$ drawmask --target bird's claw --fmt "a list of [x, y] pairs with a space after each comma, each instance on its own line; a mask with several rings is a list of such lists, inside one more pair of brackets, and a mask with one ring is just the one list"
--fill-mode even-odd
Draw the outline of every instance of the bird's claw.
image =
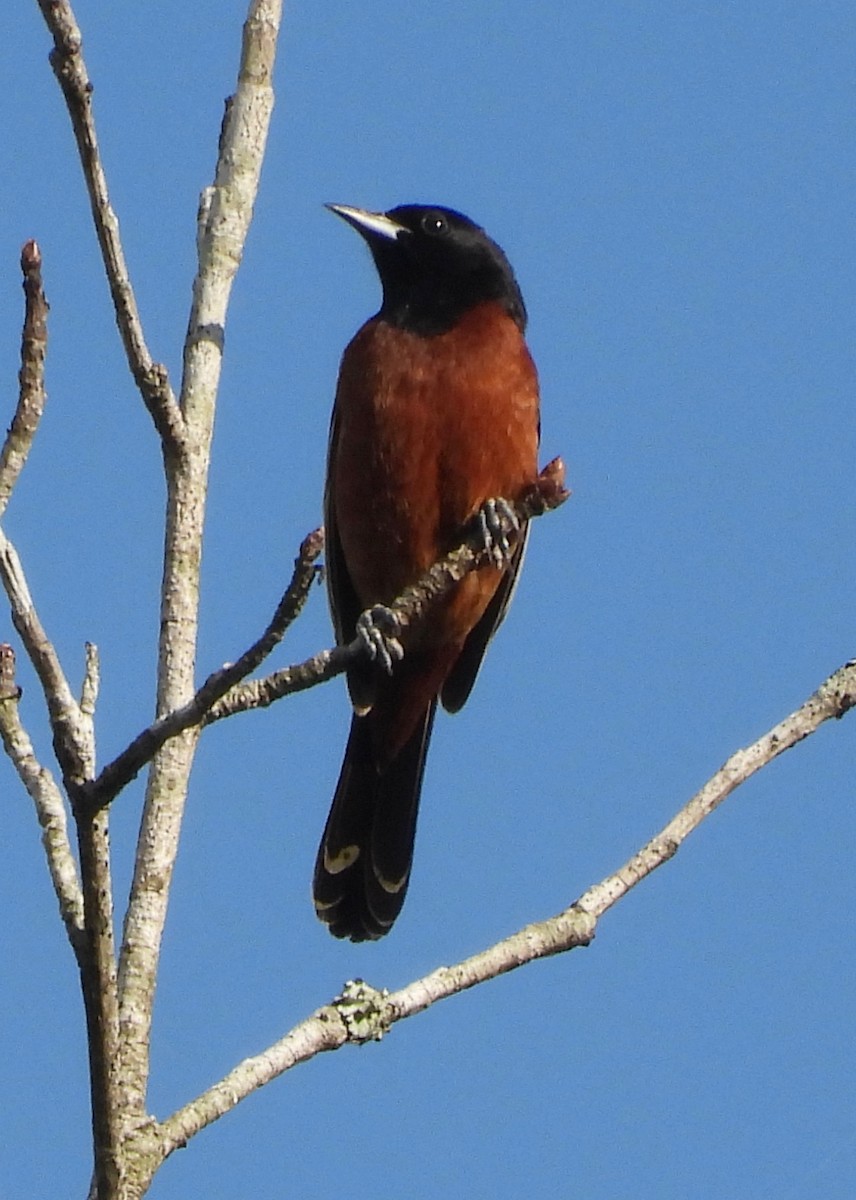
[[[480, 533], [487, 551], [494, 566], [500, 570], [505, 569], [511, 561], [516, 547], [516, 538], [521, 528], [521, 523], [513, 506], [505, 499], [500, 497], [486, 500], [477, 513]], [[516, 536], [513, 541], [508, 540], [510, 532]]]
[[403, 658], [404, 650], [399, 637], [400, 625], [395, 613], [385, 605], [376, 605], [360, 614], [356, 624], [356, 633], [371, 660], [378, 663], [388, 675], [392, 675], [394, 664]]

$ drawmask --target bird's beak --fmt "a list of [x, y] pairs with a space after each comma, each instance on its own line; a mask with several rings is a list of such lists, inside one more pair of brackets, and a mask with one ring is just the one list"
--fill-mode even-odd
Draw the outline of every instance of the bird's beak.
[[401, 232], [406, 232], [405, 226], [399, 224], [383, 213], [378, 213], [346, 205], [326, 204], [328, 209], [338, 215], [365, 237], [375, 236], [394, 241]]

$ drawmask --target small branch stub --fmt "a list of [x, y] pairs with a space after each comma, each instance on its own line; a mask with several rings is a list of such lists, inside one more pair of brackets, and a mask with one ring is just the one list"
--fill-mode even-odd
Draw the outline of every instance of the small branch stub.
[[41, 274], [41, 255], [36, 241], [28, 241], [22, 249], [21, 260], [25, 306], [21, 343], [21, 363], [19, 373], [19, 394], [17, 406], [0, 453], [0, 517], [6, 509], [12, 492], [26, 461], [45, 406], [46, 395], [44, 381], [47, 340], [47, 316], [49, 308], [43, 289]]
[[15, 680], [16, 664], [16, 658], [13, 646], [3, 642], [0, 646], [0, 702], [9, 700], [16, 701], [20, 699], [22, 692]]

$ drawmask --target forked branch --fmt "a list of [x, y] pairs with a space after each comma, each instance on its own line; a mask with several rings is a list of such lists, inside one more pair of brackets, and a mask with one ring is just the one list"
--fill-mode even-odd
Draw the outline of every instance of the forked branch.
[[[55, 649], [41, 623], [16, 549], [0, 527], [0, 579], [10, 601], [12, 620], [39, 678], [47, 704], [57, 758], [67, 787], [72, 790], [88, 778], [92, 756], [91, 721], [83, 714], [72, 692]], [[47, 342], [47, 304], [41, 278], [41, 255], [36, 243], [30, 240], [23, 248], [21, 259], [25, 305], [22, 339], [19, 395], [15, 413], [0, 452], [0, 515], [4, 511], [29, 455], [45, 406], [44, 368]]]
[[189, 702], [156, 721], [136, 737], [121, 754], [106, 766], [86, 790], [85, 800], [88, 806], [98, 809], [108, 805], [151, 759], [168, 740], [187, 729], [201, 724], [213, 705], [237, 683], [258, 667], [281, 640], [290, 625], [302, 610], [313, 582], [318, 577], [315, 562], [323, 547], [323, 531], [319, 529], [307, 536], [301, 545], [291, 582], [282, 597], [267, 628], [258, 640], [237, 660], [212, 673], [197, 691]]

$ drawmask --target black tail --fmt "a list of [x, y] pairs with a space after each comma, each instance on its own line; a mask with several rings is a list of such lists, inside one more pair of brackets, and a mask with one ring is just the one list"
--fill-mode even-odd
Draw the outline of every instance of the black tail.
[[380, 770], [376, 764], [372, 730], [373, 714], [354, 716], [339, 779], [316, 860], [313, 891], [317, 914], [334, 936], [358, 941], [379, 939], [389, 931], [402, 908], [408, 886], [424, 765], [436, 707], [434, 700], [397, 756]]

